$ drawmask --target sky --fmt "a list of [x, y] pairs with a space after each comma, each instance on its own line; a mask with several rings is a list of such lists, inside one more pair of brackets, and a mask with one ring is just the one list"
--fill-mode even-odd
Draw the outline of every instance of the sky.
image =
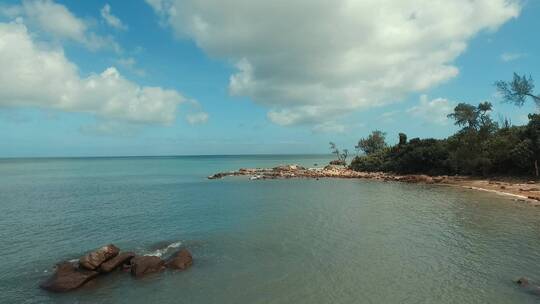
[[123, 156], [148, 155], [271, 154], [328, 153], [328, 141], [353, 151], [358, 140], [376, 129], [386, 131], [389, 143], [396, 143], [400, 131], [410, 137], [443, 138], [458, 130], [446, 116], [459, 102], [476, 103], [489, 100], [495, 106], [492, 115], [496, 120], [507, 116], [514, 124], [526, 123], [528, 113], [538, 111], [531, 101], [521, 107], [503, 103], [493, 84], [498, 80], [510, 80], [514, 72], [530, 75], [540, 81], [540, 42], [534, 31], [540, 27], [540, 0], [361, 0], [331, 1], [321, 0], [271, 1], [163, 0], [103, 1], [4, 0], [0, 4], [0, 157]]

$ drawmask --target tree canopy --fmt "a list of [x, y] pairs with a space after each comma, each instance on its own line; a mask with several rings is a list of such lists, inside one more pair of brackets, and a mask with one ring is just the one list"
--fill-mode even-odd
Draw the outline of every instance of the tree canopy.
[[[508, 119], [502, 119], [500, 124], [491, 119], [492, 104], [486, 101], [475, 105], [460, 102], [448, 116], [454, 120], [455, 125], [462, 127], [459, 131], [445, 139], [424, 139], [414, 138], [408, 141], [404, 133], [399, 133], [399, 143], [393, 146], [388, 146], [385, 141], [386, 133], [376, 130], [366, 138], [361, 139], [356, 147], [365, 152], [365, 155], [358, 155], [351, 163], [351, 168], [360, 171], [382, 171], [406, 174], [421, 173], [425, 174], [498, 175], [526, 175], [539, 177], [540, 141], [540, 114], [530, 114], [528, 124], [514, 127]], [[540, 97], [533, 94], [534, 85], [531, 77], [521, 76], [514, 74], [514, 79], [509, 82], [500, 81], [496, 83], [497, 88], [502, 94], [506, 102], [511, 102], [520, 107], [530, 98], [540, 107]]]
[[512, 81], [497, 81], [495, 85], [502, 96], [505, 102], [513, 103], [518, 106], [523, 106], [527, 99], [531, 99], [540, 108], [540, 95], [535, 95], [534, 90], [535, 87], [534, 82], [531, 76], [521, 75], [514, 73]]
[[362, 151], [368, 155], [375, 153], [385, 148], [387, 145], [385, 141], [386, 133], [379, 130], [375, 130], [366, 138], [361, 138], [355, 148]]

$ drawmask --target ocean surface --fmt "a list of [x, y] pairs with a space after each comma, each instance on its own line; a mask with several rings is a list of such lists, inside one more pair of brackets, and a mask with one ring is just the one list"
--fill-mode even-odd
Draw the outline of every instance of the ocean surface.
[[[34, 159], [0, 159], [0, 303], [335, 303], [539, 303], [540, 298], [518, 288], [511, 280], [524, 275], [540, 281], [540, 209], [494, 194], [443, 186], [417, 185], [360, 180], [306, 179], [251, 181], [246, 177], [232, 177], [221, 180], [206, 180], [207, 176], [216, 172], [247, 167], [267, 167], [289, 163], [299, 163], [310, 167], [327, 163], [330, 156], [222, 156]], [[39, 289], [38, 284], [49, 276], [56, 261], [76, 259], [89, 250], [112, 242], [122, 249], [166, 256], [181, 247], [187, 247], [194, 255], [194, 266], [185, 272], [167, 272], [138, 279], [120, 271], [100, 278], [79, 290], [64, 294], [52, 294]]]

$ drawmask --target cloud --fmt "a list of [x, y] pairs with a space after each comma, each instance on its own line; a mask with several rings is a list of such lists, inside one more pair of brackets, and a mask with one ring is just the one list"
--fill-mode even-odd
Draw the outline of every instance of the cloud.
[[315, 133], [344, 133], [345, 131], [345, 126], [341, 124], [334, 122], [326, 122], [321, 124], [315, 125], [311, 130]]
[[146, 74], [145, 70], [141, 69], [136, 66], [137, 64], [136, 60], [132, 57], [127, 57], [129, 58], [120, 58], [116, 60], [116, 63], [121, 66], [135, 74], [141, 77], [145, 76]]
[[446, 125], [448, 124], [448, 120], [447, 115], [451, 113], [453, 109], [452, 103], [448, 100], [443, 98], [437, 98], [430, 101], [426, 95], [421, 95], [419, 104], [408, 109], [406, 112], [410, 115], [414, 117], [419, 118], [431, 124]]
[[124, 78], [115, 67], [110, 67], [101, 73], [80, 77], [77, 66], [66, 58], [61, 48], [52, 49], [46, 48], [40, 43], [36, 43], [24, 24], [14, 22], [12, 23], [0, 23], [0, 91], [0, 106], [28, 106], [57, 109], [66, 111], [90, 113], [109, 120], [118, 120], [136, 123], [150, 123], [171, 124], [175, 119], [178, 105], [187, 99], [175, 90], [169, 90], [159, 87], [141, 86]]
[[299, 0], [252, 1], [236, 0], [218, 2], [210, 0], [146, 0], [163, 22], [169, 25], [178, 37], [191, 39], [210, 56], [233, 63], [237, 69], [230, 77], [229, 88], [231, 95], [246, 96], [269, 109], [268, 118], [280, 125], [318, 124], [335, 119], [351, 111], [397, 102], [411, 92], [421, 92], [445, 82], [460, 73], [452, 62], [467, 49], [467, 42], [482, 31], [493, 31], [509, 20], [518, 16], [521, 8], [518, 0], [435, 0], [375, 0], [353, 1]]
[[106, 22], [108, 25], [116, 29], [121, 30], [127, 30], [128, 28], [120, 19], [111, 13], [111, 7], [109, 4], [105, 4], [105, 5], [100, 11], [102, 17]]
[[21, 5], [5, 6], [0, 6], [0, 14], [12, 19], [22, 18], [18, 20], [24, 20], [24, 23], [36, 30], [49, 35], [58, 40], [64, 40], [77, 42], [92, 50], [105, 49], [111, 49], [117, 52], [121, 52], [121, 48], [111, 36], [102, 36], [90, 31], [89, 26], [84, 20], [80, 19], [70, 12], [66, 7], [51, 0], [25, 0]]
[[187, 122], [192, 125], [199, 124], [207, 123], [209, 116], [206, 112], [197, 112], [195, 113], [187, 114], [186, 117]]
[[509, 62], [517, 60], [525, 56], [525, 54], [521, 53], [512, 53], [506, 52], [502, 54], [501, 53], [500, 59], [505, 62]]

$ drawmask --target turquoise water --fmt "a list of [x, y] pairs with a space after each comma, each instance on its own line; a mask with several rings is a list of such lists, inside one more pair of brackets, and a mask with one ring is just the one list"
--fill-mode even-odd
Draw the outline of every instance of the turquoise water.
[[[246, 167], [264, 167], [287, 163], [299, 163], [310, 167], [330, 160], [324, 156], [217, 156], [207, 157], [103, 158], [0, 160], [0, 303], [537, 303], [540, 299], [517, 288], [511, 281], [522, 274], [540, 280], [540, 209], [492, 194], [441, 186], [415, 185], [356, 180], [308, 179], [251, 181], [243, 176], [209, 181], [205, 177], [215, 172]], [[55, 262], [77, 258], [88, 250], [112, 242], [123, 249], [153, 254], [169, 246], [187, 246], [192, 252], [196, 262], [189, 271], [180, 273], [167, 272], [137, 280], [124, 273], [116, 273], [99, 279], [83, 289], [68, 294], [51, 294], [39, 289], [38, 284], [49, 275]]]

